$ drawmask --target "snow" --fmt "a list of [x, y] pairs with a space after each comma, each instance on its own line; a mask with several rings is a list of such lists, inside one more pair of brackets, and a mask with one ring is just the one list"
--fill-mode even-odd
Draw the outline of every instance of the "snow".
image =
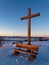
[[[38, 42], [31, 42], [33, 45], [39, 45], [39, 51], [38, 51], [38, 54], [37, 56], [36, 59], [34, 59], [34, 61], [30, 61], [30, 60], [28, 60], [28, 57], [27, 57], [28, 55], [22, 54], [22, 55], [20, 54], [20, 56], [14, 56], [14, 55], [12, 55], [13, 50], [15, 48], [15, 45], [12, 44], [12, 42], [11, 42], [7, 44], [7, 41], [6, 44], [3, 44], [3, 47], [2, 48], [0, 48], [0, 65], [49, 65], [49, 41], [42, 41], [42, 42], [39, 42], [39, 41]], [[10, 44], [11, 43], [11, 44]]]

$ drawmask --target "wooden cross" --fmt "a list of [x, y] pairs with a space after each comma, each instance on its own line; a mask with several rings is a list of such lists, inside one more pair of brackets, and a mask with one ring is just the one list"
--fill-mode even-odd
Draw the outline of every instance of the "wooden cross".
[[40, 16], [40, 13], [32, 14], [31, 15], [31, 10], [32, 9], [28, 8], [28, 16], [25, 16], [21, 18], [21, 20], [28, 19], [28, 45], [31, 45], [30, 40], [31, 42], [31, 18], [34, 17]]

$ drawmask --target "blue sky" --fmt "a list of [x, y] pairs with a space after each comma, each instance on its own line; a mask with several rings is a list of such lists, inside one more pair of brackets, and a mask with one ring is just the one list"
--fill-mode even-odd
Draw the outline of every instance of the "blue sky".
[[40, 16], [38, 17], [32, 18], [31, 21], [31, 35], [34, 36], [49, 36], [49, 0], [0, 0], [0, 35], [11, 35], [24, 36], [24, 35], [27, 36], [27, 30], [28, 32], [27, 28], [27, 24], [28, 20], [25, 20], [21, 21], [20, 18], [24, 16], [27, 16], [28, 15], [27, 8], [31, 8], [31, 12], [32, 14], [36, 13], [40, 13]]

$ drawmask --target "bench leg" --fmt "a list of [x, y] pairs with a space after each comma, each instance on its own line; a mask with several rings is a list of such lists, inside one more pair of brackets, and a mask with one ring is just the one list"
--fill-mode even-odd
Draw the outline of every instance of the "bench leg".
[[13, 55], [15, 55], [19, 56], [19, 53], [21, 52], [17, 52], [15, 50]]
[[36, 54], [35, 56], [31, 55], [30, 54], [29, 60], [33, 60], [32, 61], [36, 58]]

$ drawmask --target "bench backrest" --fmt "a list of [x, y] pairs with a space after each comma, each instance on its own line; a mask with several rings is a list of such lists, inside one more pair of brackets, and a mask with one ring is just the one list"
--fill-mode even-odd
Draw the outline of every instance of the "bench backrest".
[[40, 46], [35, 45], [31, 45], [23, 44], [16, 44], [16, 47], [23, 48], [27, 49], [28, 50], [38, 51], [39, 47]]

